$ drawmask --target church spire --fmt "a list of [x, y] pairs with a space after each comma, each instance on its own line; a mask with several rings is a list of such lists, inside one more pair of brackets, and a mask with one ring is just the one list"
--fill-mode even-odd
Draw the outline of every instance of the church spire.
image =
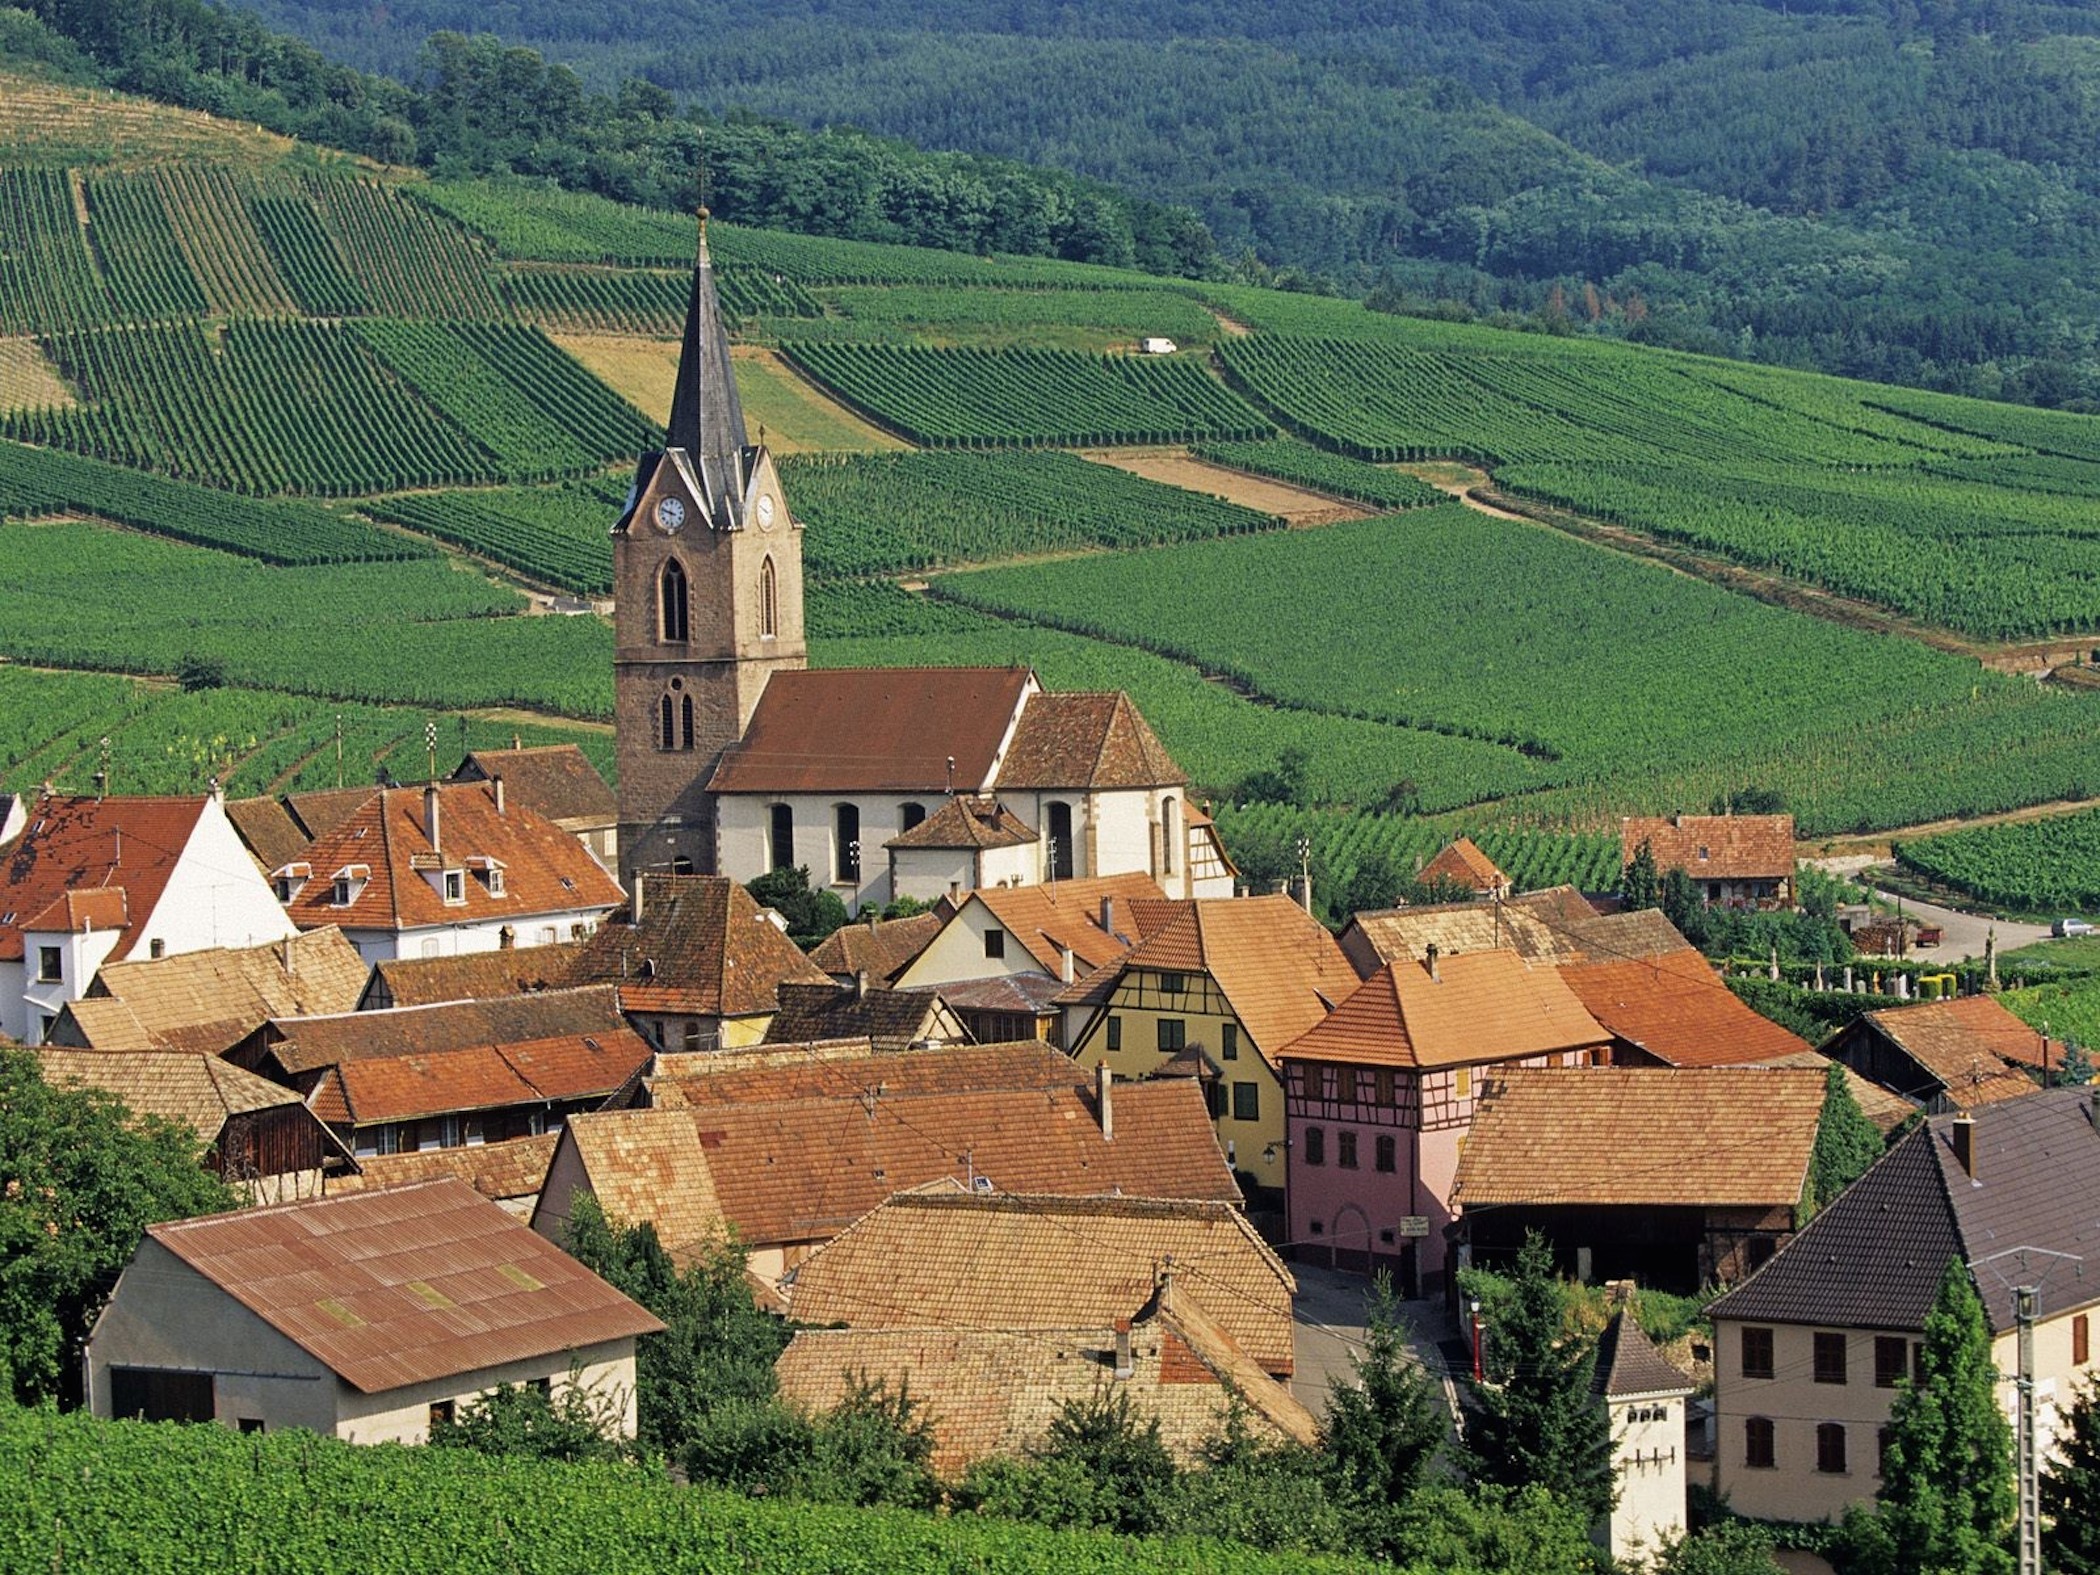
[[698, 208], [699, 237], [692, 284], [666, 444], [686, 451], [689, 459], [727, 476], [740, 475], [748, 438], [731, 365], [727, 337], [724, 332], [707, 241], [708, 208]]

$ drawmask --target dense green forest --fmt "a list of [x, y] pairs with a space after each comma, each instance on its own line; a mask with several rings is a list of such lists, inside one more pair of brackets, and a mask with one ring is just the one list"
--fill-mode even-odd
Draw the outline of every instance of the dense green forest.
[[1471, 312], [1536, 314], [1541, 323], [2050, 405], [2081, 404], [2100, 394], [2100, 306], [2083, 287], [2100, 255], [2100, 24], [2093, 7], [1986, 0], [1572, 0], [1567, 4], [1324, 0], [1279, 9], [1169, 0], [1075, 7], [1043, 0], [968, 0], [932, 9], [891, 0], [666, 0], [660, 4], [399, 0], [376, 13], [364, 0], [255, 0], [262, 15], [361, 65], [426, 82], [446, 64], [423, 40], [436, 28], [483, 28], [542, 49], [609, 93], [634, 76], [716, 112], [740, 109], [1072, 170], [1157, 201], [1192, 205], [1242, 274], [1310, 276], [1415, 309], [1448, 300]]

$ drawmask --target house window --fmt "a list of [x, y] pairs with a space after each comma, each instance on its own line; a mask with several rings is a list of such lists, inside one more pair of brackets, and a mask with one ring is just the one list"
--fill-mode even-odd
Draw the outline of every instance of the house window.
[[659, 712], [659, 747], [661, 751], [670, 751], [676, 748], [676, 714], [675, 697], [667, 692], [660, 697]]
[[1337, 1069], [1337, 1102], [1344, 1104], [1352, 1104], [1356, 1102], [1357, 1095], [1356, 1072], [1354, 1067], [1344, 1066]]
[[1813, 1337], [1813, 1378], [1816, 1383], [1842, 1385], [1847, 1382], [1846, 1336], [1841, 1333], [1816, 1332]]
[[2085, 1365], [2090, 1359], [2089, 1316], [2083, 1313], [2074, 1315], [2071, 1326], [2072, 1346], [2072, 1361], [2074, 1365]]
[[1227, 1022], [1220, 1027], [1220, 1054], [1222, 1060], [1231, 1061], [1239, 1058], [1239, 1030], [1236, 1022]]
[[114, 1366], [108, 1370], [112, 1416], [119, 1418], [138, 1418], [146, 1421], [209, 1422], [215, 1419], [214, 1386], [211, 1373]]
[[1003, 929], [992, 928], [985, 931], [983, 944], [985, 958], [992, 960], [1004, 959], [1006, 953], [1006, 933]]
[[1260, 1096], [1259, 1085], [1253, 1082], [1235, 1082], [1232, 1086], [1232, 1105], [1234, 1119], [1244, 1122], [1257, 1122], [1260, 1118]]
[[769, 555], [762, 560], [759, 575], [760, 638], [771, 639], [778, 635], [778, 604], [777, 575], [773, 559]]
[[1472, 1094], [1472, 1069], [1468, 1067], [1459, 1067], [1455, 1073], [1455, 1098], [1462, 1100], [1470, 1098]]
[[1106, 1028], [1106, 1040], [1107, 1050], [1112, 1053], [1122, 1050], [1122, 1020], [1120, 1016], [1112, 1014], [1108, 1018]]
[[770, 812], [771, 869], [786, 869], [795, 867], [794, 848], [794, 820], [791, 806], [781, 803], [772, 806]]
[[57, 946], [39, 946], [38, 951], [38, 972], [37, 977], [40, 982], [54, 983], [63, 981], [61, 948]]
[[431, 1429], [436, 1429], [452, 1424], [456, 1416], [456, 1401], [451, 1399], [431, 1402], [428, 1408], [428, 1424]]
[[1341, 1168], [1358, 1169], [1358, 1134], [1352, 1129], [1344, 1128], [1337, 1131], [1337, 1163]]
[[1377, 1172], [1390, 1174], [1396, 1172], [1396, 1139], [1390, 1135], [1378, 1135], [1375, 1140], [1375, 1168]]
[[665, 642], [686, 642], [689, 637], [689, 599], [687, 577], [677, 559], [667, 559], [661, 572], [659, 583], [659, 639]]
[[1908, 1363], [1908, 1342], [1900, 1337], [1876, 1336], [1874, 1343], [1874, 1383], [1877, 1388], [1894, 1388], [1904, 1376]]
[[701, 1047], [701, 1027], [699, 1019], [688, 1019], [683, 1022], [683, 1047], [688, 1052], [697, 1052]]
[[1070, 879], [1074, 877], [1073, 820], [1071, 804], [1063, 801], [1052, 801], [1047, 808], [1047, 834], [1050, 840], [1049, 855], [1049, 870], [1053, 879]]
[[1380, 1107], [1391, 1107], [1396, 1104], [1394, 1075], [1390, 1070], [1380, 1069], [1374, 1073], [1374, 1103]]
[[236, 1419], [238, 1431], [242, 1434], [261, 1434], [266, 1431], [264, 1418], [255, 1417], [241, 1417]]
[[1186, 991], [1186, 979], [1184, 975], [1174, 972], [1159, 974], [1158, 985], [1159, 992], [1165, 996], [1182, 996]]
[[1894, 1428], [1884, 1425], [1877, 1430], [1877, 1475], [1884, 1478], [1888, 1475], [1892, 1445], [1894, 1440]]
[[1311, 1126], [1303, 1130], [1302, 1150], [1307, 1166], [1323, 1166], [1325, 1162], [1325, 1132], [1323, 1127]]
[[461, 904], [465, 903], [464, 872], [459, 870], [447, 870], [442, 873], [444, 903], [450, 904]]
[[1186, 1024], [1184, 1019], [1163, 1019], [1156, 1020], [1156, 1048], [1163, 1054], [1178, 1053], [1186, 1047]]
[[915, 802], [906, 802], [899, 806], [899, 819], [901, 830], [908, 831], [923, 823], [927, 817], [927, 812], [923, 804]]
[[165, 957], [166, 953], [166, 939], [156, 937], [149, 941], [149, 958], [155, 960]]
[[1770, 1418], [1752, 1416], [1745, 1419], [1745, 1465], [1750, 1468], [1771, 1469], [1776, 1467], [1775, 1426]]
[[1741, 1377], [1770, 1379], [1775, 1376], [1774, 1351], [1774, 1330], [1768, 1327], [1744, 1327], [1741, 1332]]
[[861, 856], [860, 813], [856, 805], [848, 803], [835, 805], [834, 819], [835, 859], [839, 882], [858, 883], [861, 878], [862, 865]]
[[1846, 1455], [1846, 1429], [1842, 1424], [1828, 1422], [1818, 1424], [1816, 1431], [1817, 1455], [1817, 1472], [1825, 1474], [1846, 1474], [1848, 1470]]

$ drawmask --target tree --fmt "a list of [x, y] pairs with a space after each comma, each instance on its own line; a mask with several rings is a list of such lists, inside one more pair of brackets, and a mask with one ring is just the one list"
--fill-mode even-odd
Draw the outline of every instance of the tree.
[[1273, 803], [1303, 805], [1307, 803], [1307, 774], [1310, 763], [1310, 752], [1300, 745], [1290, 745], [1281, 750], [1276, 766], [1255, 771], [1239, 781], [1232, 796], [1241, 803]]
[[1657, 904], [1674, 927], [1695, 945], [1703, 946], [1709, 935], [1708, 915], [1696, 884], [1687, 871], [1680, 867], [1673, 867], [1663, 876]]
[[619, 1461], [633, 1458], [634, 1445], [622, 1435], [616, 1401], [594, 1393], [579, 1382], [580, 1369], [572, 1369], [569, 1384], [556, 1396], [534, 1385], [502, 1385], [478, 1398], [452, 1418], [433, 1420], [428, 1437], [431, 1447], [469, 1449], [483, 1453], [562, 1461]]
[[804, 948], [813, 947], [848, 922], [849, 916], [841, 898], [829, 889], [811, 889], [808, 867], [778, 868], [748, 883], [746, 889], [761, 906], [776, 909], [786, 921], [788, 937]]
[[1881, 1491], [1872, 1513], [1857, 1505], [1847, 1515], [1840, 1538], [1847, 1575], [2007, 1575], [2015, 1566], [2008, 1544], [2015, 1510], [2012, 1431], [1996, 1399], [1997, 1377], [1983, 1307], [1966, 1264], [1951, 1259], [1926, 1322], [1916, 1381], [1903, 1380], [1891, 1410]]
[[1656, 1575], [1784, 1575], [1773, 1556], [1775, 1544], [1771, 1533], [1762, 1527], [1739, 1521], [1726, 1521], [1683, 1537], [1664, 1549], [1655, 1566]]
[[1438, 1389], [1411, 1354], [1390, 1276], [1381, 1273], [1374, 1284], [1363, 1347], [1355, 1356], [1356, 1382], [1331, 1390], [1323, 1430], [1323, 1443], [1338, 1496], [1359, 1502], [1395, 1503], [1409, 1496], [1424, 1480], [1450, 1431]]
[[1880, 1131], [1865, 1115], [1851, 1092], [1844, 1068], [1833, 1061], [1826, 1070], [1826, 1089], [1811, 1157], [1808, 1205], [1810, 1212], [1819, 1211], [1875, 1163], [1885, 1149]]
[[1361, 1545], [1330, 1488], [1329, 1458], [1322, 1450], [1257, 1438], [1249, 1424], [1249, 1408], [1237, 1393], [1231, 1393], [1222, 1429], [1201, 1446], [1202, 1468], [1181, 1473], [1163, 1532], [1178, 1536], [1204, 1536], [1274, 1550], [1301, 1552], [1344, 1552]]
[[2045, 1518], [2043, 1545], [2047, 1565], [2061, 1575], [2100, 1575], [2100, 1385], [2089, 1381], [2076, 1396], [2068, 1412], [2068, 1427], [2057, 1435], [2057, 1454], [2048, 1464], [2040, 1484], [2041, 1507]]
[[1627, 909], [1636, 911], [1657, 907], [1661, 896], [1661, 885], [1651, 840], [1643, 838], [1622, 872], [1620, 891]]
[[1043, 1442], [1025, 1460], [991, 1459], [970, 1471], [959, 1496], [964, 1504], [985, 1512], [1057, 1526], [1096, 1527], [1140, 1536], [1160, 1529], [1171, 1512], [1178, 1471], [1163, 1441], [1156, 1415], [1140, 1421], [1126, 1387], [1113, 1387], [1084, 1400], [1066, 1401]]
[[1514, 1488], [1538, 1484], [1594, 1521], [1608, 1513], [1614, 1498], [1609, 1423], [1591, 1393], [1596, 1351], [1594, 1339], [1568, 1329], [1564, 1297], [1546, 1238], [1528, 1231], [1511, 1273], [1509, 1294], [1486, 1338], [1485, 1382], [1472, 1385], [1472, 1414], [1467, 1425], [1466, 1450], [1474, 1480]]
[[99, 1090], [54, 1087], [45, 1082], [34, 1054], [0, 1048], [0, 1375], [10, 1380], [14, 1397], [25, 1405], [75, 1395], [80, 1352], [95, 1317], [149, 1224], [234, 1208], [239, 1200], [221, 1180], [202, 1168], [200, 1145], [190, 1130], [153, 1117], [133, 1118], [122, 1104]]
[[2066, 1039], [2065, 1051], [2056, 1073], [2056, 1086], [2086, 1086], [2094, 1081], [2094, 1068], [2090, 1054], [2084, 1046], [2075, 1040]]

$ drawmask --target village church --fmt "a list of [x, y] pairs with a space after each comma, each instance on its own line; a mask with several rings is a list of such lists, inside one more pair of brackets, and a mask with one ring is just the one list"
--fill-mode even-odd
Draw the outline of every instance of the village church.
[[1028, 668], [809, 669], [803, 617], [803, 525], [792, 516], [771, 454], [748, 438], [713, 276], [704, 211], [665, 448], [642, 455], [629, 502], [614, 528], [616, 707], [621, 878], [656, 869], [727, 875], [746, 882], [775, 868], [807, 866], [812, 886], [834, 889], [852, 909], [906, 895], [930, 901], [969, 889], [1128, 873], [1152, 875], [1172, 898], [1231, 896], [1234, 874], [1208, 817], [1187, 802], [1187, 779], [1125, 694], [1048, 694]]

